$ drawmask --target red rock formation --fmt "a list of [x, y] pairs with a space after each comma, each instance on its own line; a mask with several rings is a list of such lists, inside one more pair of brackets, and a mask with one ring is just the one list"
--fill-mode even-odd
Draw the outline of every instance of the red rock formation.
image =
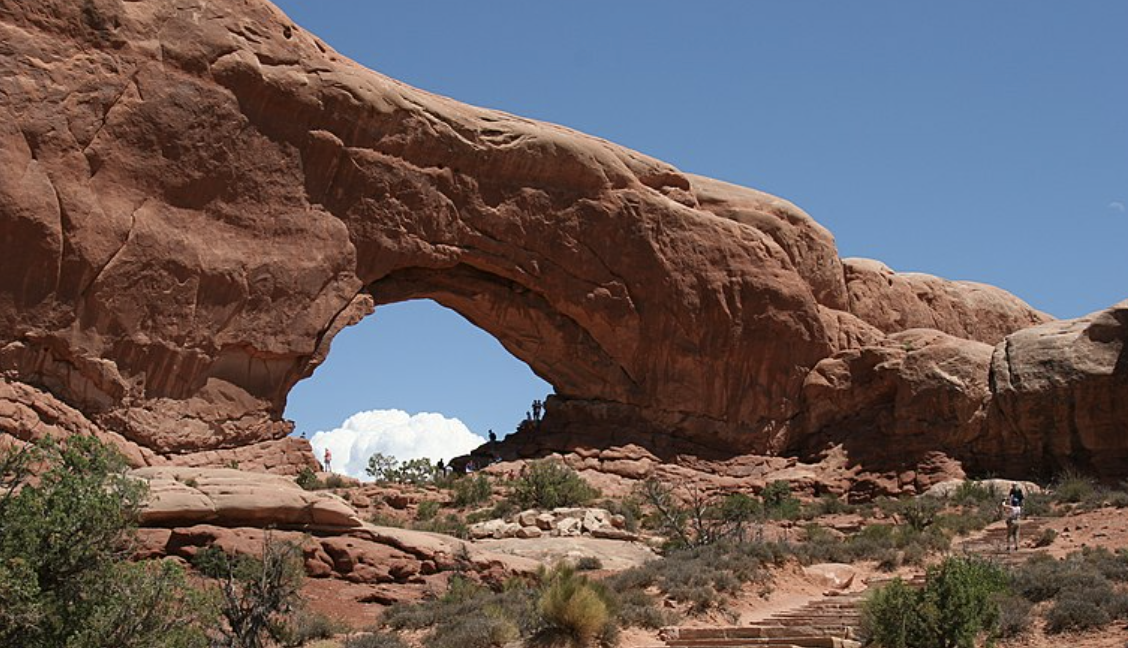
[[966, 281], [950, 281], [922, 273], [896, 273], [880, 262], [867, 259], [845, 259], [843, 262], [850, 312], [888, 334], [919, 327], [937, 329], [955, 337], [995, 344], [1008, 334], [1019, 329], [1051, 321], [1052, 317], [1035, 310], [1013, 295], [994, 286]]
[[[0, 338], [0, 369], [9, 380], [71, 407], [86, 424], [119, 437], [141, 457], [196, 456], [281, 440], [292, 428], [281, 417], [289, 389], [325, 359], [333, 335], [381, 304], [427, 296], [462, 313], [554, 385], [558, 395], [545, 422], [563, 436], [604, 435], [613, 426], [636, 438], [671, 439], [670, 446], [738, 452], [784, 449], [847, 415], [813, 405], [811, 369], [834, 354], [889, 347], [882, 334], [922, 325], [988, 343], [1046, 317], [1000, 291], [839, 261], [832, 236], [792, 204], [764, 193], [686, 174], [657, 160], [580, 133], [431, 95], [371, 72], [337, 54], [262, 0], [225, 3], [100, 0], [0, 0]], [[902, 376], [910, 401], [942, 407], [946, 419], [961, 421], [980, 396], [933, 389], [928, 372]], [[876, 407], [871, 400], [838, 383], [829, 388], [841, 402]], [[305, 461], [262, 460], [291, 472]]]

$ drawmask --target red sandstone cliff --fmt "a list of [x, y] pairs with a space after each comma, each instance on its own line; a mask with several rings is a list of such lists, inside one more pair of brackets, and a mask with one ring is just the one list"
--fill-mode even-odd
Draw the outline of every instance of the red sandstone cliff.
[[[1125, 394], [1124, 361], [1097, 380], [1084, 364], [1059, 377], [1052, 359], [1038, 365], [1053, 389], [1001, 382], [988, 345], [1028, 344], [1051, 356], [1064, 352], [1023, 341], [1050, 333], [1008, 334], [1050, 319], [1000, 289], [894, 272], [872, 261], [839, 261], [832, 235], [794, 205], [764, 193], [684, 173], [648, 156], [564, 128], [462, 104], [400, 84], [347, 60], [262, 0], [225, 2], [0, 0], [0, 369], [9, 392], [39, 393], [70, 408], [82, 423], [124, 440], [143, 464], [178, 455], [274, 444], [291, 429], [281, 418], [287, 392], [325, 358], [333, 335], [376, 305], [426, 296], [452, 308], [494, 336], [556, 388], [546, 424], [564, 438], [622, 432], [676, 446], [760, 452], [872, 437], [869, 448], [887, 448], [890, 437], [957, 454], [1006, 446], [1000, 439], [1022, 438], [1028, 455], [1051, 462], [1125, 443], [1106, 434], [1124, 424], [1124, 408], [1108, 407], [1078, 418], [1066, 445], [1043, 427], [1055, 417], [1030, 413], [1056, 403], [1061, 391], [1116, 401]], [[26, 439], [39, 425], [29, 417], [7, 417], [7, 430]], [[1122, 358], [1123, 324], [1104, 352]]]

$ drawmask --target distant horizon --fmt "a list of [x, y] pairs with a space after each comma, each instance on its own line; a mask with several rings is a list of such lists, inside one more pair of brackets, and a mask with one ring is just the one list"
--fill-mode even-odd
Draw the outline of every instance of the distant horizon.
[[[312, 4], [283, 0], [277, 6], [341, 54], [398, 81], [466, 103], [565, 126], [666, 161], [684, 171], [762, 190], [792, 202], [833, 234], [841, 257], [875, 258], [895, 270], [994, 285], [1059, 319], [1083, 316], [1128, 299], [1128, 267], [1119, 260], [1128, 229], [1128, 38], [1128, 3], [1098, 0], [1063, 11], [1053, 2], [989, 4], [958, 0], [943, 5], [909, 6], [889, 0], [871, 0], [846, 6], [805, 3], [720, 3], [690, 10], [667, 0], [606, 6], [586, 0], [562, 7], [499, 0], [487, 9], [449, 1], [403, 6]], [[436, 412], [463, 420], [475, 434], [506, 433], [547, 385], [481, 331], [436, 304], [382, 306], [375, 315], [339, 336], [325, 366], [293, 391], [286, 414], [308, 433], [337, 425], [356, 412], [377, 409]], [[429, 340], [455, 339], [460, 346], [439, 350], [415, 342], [424, 330]], [[476, 347], [473, 357], [453, 358], [466, 347]], [[429, 379], [442, 375], [442, 386], [431, 389]]]

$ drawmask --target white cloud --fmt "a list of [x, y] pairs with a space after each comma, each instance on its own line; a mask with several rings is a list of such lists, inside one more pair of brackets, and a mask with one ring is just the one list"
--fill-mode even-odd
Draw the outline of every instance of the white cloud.
[[332, 471], [369, 481], [365, 471], [369, 458], [376, 452], [392, 456], [401, 461], [423, 457], [436, 461], [446, 461], [466, 453], [484, 443], [485, 439], [474, 434], [458, 418], [448, 418], [438, 413], [420, 413], [412, 415], [400, 410], [371, 410], [357, 413], [349, 417], [337, 429], [316, 432], [310, 439], [316, 457], [322, 460], [326, 447], [332, 452]]
[[1112, 210], [1124, 213], [1126, 212], [1126, 207], [1125, 203], [1118, 201], [1113, 201], [1108, 204], [1108, 208]]

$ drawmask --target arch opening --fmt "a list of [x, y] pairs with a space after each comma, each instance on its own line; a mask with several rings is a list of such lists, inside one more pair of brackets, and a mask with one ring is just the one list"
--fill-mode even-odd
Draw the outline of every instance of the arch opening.
[[500, 439], [513, 431], [530, 412], [533, 400], [544, 400], [554, 389], [487, 332], [457, 312], [431, 299], [420, 298], [379, 305], [374, 313], [335, 335], [329, 355], [313, 375], [297, 383], [289, 394], [284, 416], [295, 422], [294, 435], [311, 439], [320, 460], [327, 446], [333, 451], [333, 470], [361, 478], [368, 458], [375, 451], [405, 459], [425, 456], [435, 461], [466, 453], [487, 439], [491, 429]]

